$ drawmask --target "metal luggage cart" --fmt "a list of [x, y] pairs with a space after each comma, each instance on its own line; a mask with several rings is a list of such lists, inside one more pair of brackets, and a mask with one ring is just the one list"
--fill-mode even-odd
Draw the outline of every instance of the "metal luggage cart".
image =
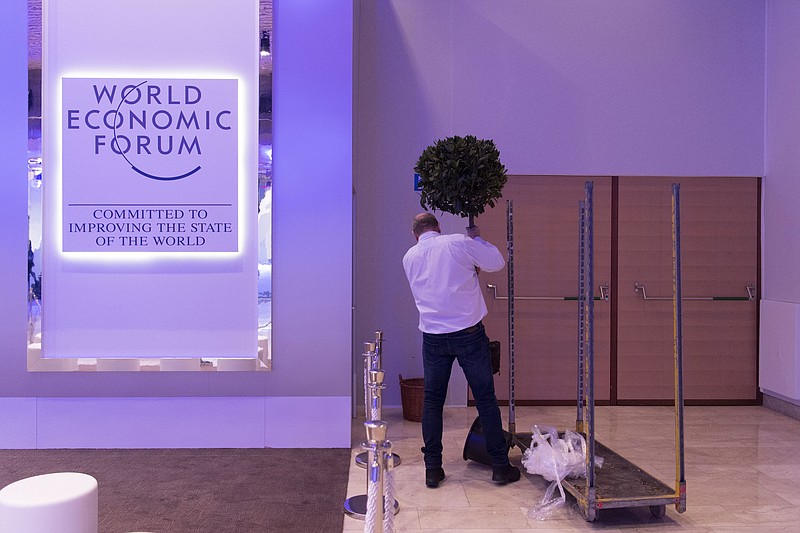
[[[672, 184], [672, 200], [674, 375], [676, 481], [674, 489], [646, 472], [595, 439], [594, 386], [594, 334], [593, 215], [592, 182], [585, 182], [585, 200], [580, 202], [579, 269], [578, 387], [576, 431], [584, 436], [587, 446], [585, 477], [562, 480], [563, 488], [575, 497], [578, 505], [587, 521], [597, 520], [599, 509], [648, 506], [653, 516], [659, 518], [665, 515], [667, 505], [675, 505], [676, 511], [683, 513], [686, 509], [686, 486], [684, 464], [684, 415], [683, 411], [680, 234], [680, 215], [679, 184]], [[508, 232], [509, 334], [509, 423], [510, 445], [517, 446], [524, 451], [531, 447], [532, 434], [516, 432], [515, 409], [514, 324], [513, 205], [508, 202], [507, 228]], [[602, 469], [595, 470], [595, 456], [604, 457]]]

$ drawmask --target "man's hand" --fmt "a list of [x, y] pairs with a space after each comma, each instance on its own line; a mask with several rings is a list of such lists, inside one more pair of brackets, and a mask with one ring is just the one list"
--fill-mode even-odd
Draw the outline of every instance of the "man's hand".
[[480, 230], [479, 228], [476, 224], [475, 226], [467, 227], [467, 235], [469, 238], [473, 238], [473, 239], [480, 236]]

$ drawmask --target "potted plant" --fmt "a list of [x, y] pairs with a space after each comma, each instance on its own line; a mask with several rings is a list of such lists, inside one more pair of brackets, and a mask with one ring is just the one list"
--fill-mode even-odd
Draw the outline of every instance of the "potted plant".
[[420, 205], [425, 209], [433, 209], [469, 218], [469, 226], [474, 227], [474, 217], [483, 213], [487, 205], [494, 207], [496, 199], [502, 197], [502, 189], [507, 180], [506, 168], [500, 161], [499, 152], [492, 140], [478, 139], [474, 136], [468, 135], [463, 137], [457, 136], [448, 137], [437, 141], [423, 151], [414, 169], [420, 176], [419, 185], [421, 189]]

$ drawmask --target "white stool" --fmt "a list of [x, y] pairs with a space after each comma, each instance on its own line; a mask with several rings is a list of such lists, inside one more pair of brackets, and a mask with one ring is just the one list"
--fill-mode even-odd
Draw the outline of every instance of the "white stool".
[[10, 484], [0, 491], [0, 533], [98, 533], [98, 482], [90, 475], [79, 473], [51, 473], [23, 479]]

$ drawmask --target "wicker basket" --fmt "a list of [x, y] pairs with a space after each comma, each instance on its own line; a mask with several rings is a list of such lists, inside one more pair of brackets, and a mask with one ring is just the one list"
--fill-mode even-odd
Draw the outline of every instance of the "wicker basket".
[[410, 421], [417, 422], [422, 422], [422, 415], [424, 395], [424, 378], [416, 378], [404, 379], [401, 374], [399, 377], [400, 384], [403, 418]]

